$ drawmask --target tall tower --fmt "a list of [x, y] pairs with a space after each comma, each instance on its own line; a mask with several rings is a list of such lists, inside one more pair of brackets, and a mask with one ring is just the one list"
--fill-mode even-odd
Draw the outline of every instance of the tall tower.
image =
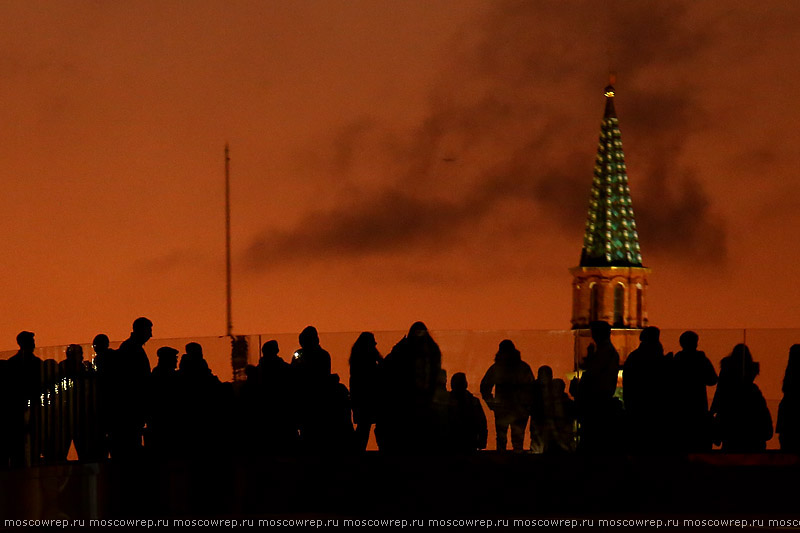
[[590, 321], [601, 320], [612, 324], [612, 340], [623, 358], [638, 344], [638, 331], [647, 325], [646, 297], [648, 268], [643, 266], [629, 187], [618, 119], [614, 104], [615, 93], [613, 85], [605, 87], [605, 110], [601, 126], [589, 207], [579, 266], [570, 269], [573, 279], [572, 329], [576, 331], [576, 359], [585, 355], [585, 348], [590, 342], [588, 329]]

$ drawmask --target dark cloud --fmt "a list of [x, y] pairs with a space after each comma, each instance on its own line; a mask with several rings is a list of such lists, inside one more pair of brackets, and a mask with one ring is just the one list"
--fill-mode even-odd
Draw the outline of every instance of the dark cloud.
[[[689, 260], [722, 260], [725, 256], [725, 228], [713, 214], [711, 199], [690, 165], [681, 158], [687, 134], [705, 125], [697, 101], [680, 76], [709, 44], [708, 29], [696, 29], [681, 2], [657, 4], [634, 1], [612, 4], [608, 11], [598, 11], [595, 1], [581, 3], [509, 1], [494, 4], [484, 19], [463, 33], [453, 52], [455, 67], [432, 92], [429, 112], [414, 131], [392, 135], [369, 119], [355, 120], [333, 137], [329, 169], [330, 174], [347, 175], [367, 148], [381, 152], [380, 158], [391, 162], [379, 180], [384, 189], [358, 195], [350, 188], [340, 207], [313, 212], [288, 231], [263, 233], [248, 246], [247, 261], [255, 269], [272, 266], [281, 258], [294, 256], [321, 257], [384, 254], [407, 249], [409, 245], [456, 246], [467, 229], [490, 228], [507, 201], [530, 201], [531, 211], [546, 214], [554, 223], [548, 230], [580, 235], [588, 202], [594, 156], [583, 139], [596, 139], [602, 108], [602, 75], [610, 54], [612, 64], [625, 75], [621, 93], [623, 142], [629, 134], [638, 139], [635, 157], [643, 175], [631, 177], [635, 209], [641, 230], [643, 250], [667, 251]], [[654, 80], [673, 70], [677, 76], [654, 87]], [[533, 227], [530, 234], [519, 238], [535, 239]]]
[[391, 252], [415, 246], [446, 246], [448, 240], [455, 239], [458, 233], [467, 222], [478, 220], [484, 216], [490, 203], [487, 198], [475, 196], [470, 200], [455, 202], [440, 201], [416, 197], [392, 188], [367, 201], [358, 202], [325, 212], [314, 212], [303, 218], [293, 231], [265, 234], [256, 240], [248, 250], [249, 265], [254, 266], [275, 264], [288, 260], [306, 259], [315, 257], [348, 256]]
[[[625, 77], [634, 76], [646, 76], [649, 69], [682, 67], [706, 50], [712, 40], [712, 33], [704, 20], [694, 20], [689, 10], [690, 2], [681, 1], [661, 2], [641, 2], [637, 0], [615, 1], [609, 2], [608, 23], [610, 59], [611, 67], [625, 73]], [[688, 77], [672, 80], [680, 84], [686, 82]]]
[[[657, 253], [667, 253], [675, 258], [697, 263], [719, 263], [726, 258], [727, 247], [725, 227], [711, 211], [711, 201], [698, 179], [692, 174], [678, 176], [666, 166], [658, 167], [654, 165], [645, 198], [637, 214], [641, 241], [655, 248]], [[665, 180], [678, 178], [677, 187], [668, 187]]]
[[676, 90], [637, 91], [626, 102], [626, 127], [640, 142], [636, 152], [638, 172], [642, 175], [637, 184], [638, 201], [634, 206], [642, 245], [645, 253], [650, 250], [658, 254], [665, 254], [694, 263], [723, 263], [727, 257], [727, 235], [724, 223], [713, 211], [711, 198], [691, 163], [684, 160], [682, 153], [688, 136], [706, 127], [706, 118], [697, 101], [693, 100], [689, 90], [684, 91]]

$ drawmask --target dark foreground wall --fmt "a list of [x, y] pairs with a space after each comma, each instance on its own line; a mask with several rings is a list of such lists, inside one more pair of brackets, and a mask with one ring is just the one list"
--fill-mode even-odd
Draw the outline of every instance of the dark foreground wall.
[[354, 457], [281, 457], [223, 462], [175, 462], [167, 464], [121, 465], [111, 463], [41, 467], [0, 473], [0, 515], [3, 519], [68, 518], [121, 518], [231, 517], [246, 518], [291, 516], [417, 518], [444, 518], [467, 517], [508, 518], [547, 516], [675, 515], [800, 516], [800, 461], [794, 456], [772, 453], [745, 456], [714, 454], [685, 457], [591, 457], [575, 455], [551, 457], [537, 455], [488, 452], [466, 457], [444, 456], [407, 457], [385, 456], [376, 452]]

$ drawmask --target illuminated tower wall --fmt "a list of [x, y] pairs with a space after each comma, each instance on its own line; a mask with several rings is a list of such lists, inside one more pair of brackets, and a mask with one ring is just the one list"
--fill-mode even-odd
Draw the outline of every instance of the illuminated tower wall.
[[613, 327], [612, 339], [623, 357], [638, 344], [638, 332], [648, 324], [646, 302], [648, 268], [643, 266], [627, 175], [618, 117], [614, 105], [615, 92], [611, 85], [605, 88], [606, 105], [601, 127], [583, 246], [579, 266], [570, 269], [573, 279], [572, 327], [576, 334], [576, 360], [586, 354], [585, 348], [590, 342], [588, 327], [592, 320], [608, 321]]

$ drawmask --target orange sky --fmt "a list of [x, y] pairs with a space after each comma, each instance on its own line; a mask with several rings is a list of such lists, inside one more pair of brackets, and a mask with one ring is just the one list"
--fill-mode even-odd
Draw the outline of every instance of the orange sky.
[[433, 329], [568, 329], [572, 288], [568, 268], [578, 263], [609, 64], [617, 73], [617, 105], [645, 266], [652, 267], [648, 307], [652, 324], [667, 327], [796, 327], [798, 194], [800, 70], [798, 64], [800, 4], [780, 2], [563, 2], [322, 0], [137, 2], [4, 2], [0, 8], [6, 26], [0, 37], [0, 155], [2, 162], [3, 307], [0, 348], [10, 349], [19, 330], [35, 331], [39, 346], [89, 341], [99, 331], [124, 339], [135, 316], [152, 318], [157, 338], [220, 335], [225, 333], [223, 145], [231, 142], [235, 332], [296, 332], [313, 323], [322, 331], [403, 330], [420, 318]]

